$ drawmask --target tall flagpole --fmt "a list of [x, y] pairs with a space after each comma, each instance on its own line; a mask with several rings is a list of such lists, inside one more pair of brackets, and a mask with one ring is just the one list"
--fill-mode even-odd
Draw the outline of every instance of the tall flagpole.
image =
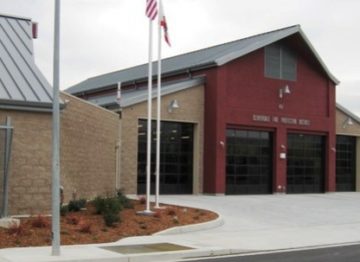
[[155, 194], [155, 208], [160, 208], [159, 203], [160, 181], [160, 147], [161, 143], [160, 139], [161, 133], [161, 78], [161, 69], [162, 71], [161, 64], [161, 51], [162, 47], [161, 34], [161, 27], [160, 23], [162, 18], [162, 6], [161, 0], [159, 0], [159, 4], [158, 25], [158, 67], [157, 90], [157, 116], [156, 139], [156, 183]]
[[59, 154], [60, 150], [60, 128], [59, 105], [59, 86], [60, 64], [59, 60], [60, 54], [60, 0], [55, 0], [55, 7], [54, 30], [54, 49], [53, 90], [53, 128], [52, 143], [53, 147], [52, 160], [52, 256], [60, 256], [60, 158]]
[[147, 152], [146, 173], [146, 208], [143, 213], [151, 213], [150, 206], [150, 199], [151, 169], [151, 133], [152, 127], [151, 129], [152, 107], [152, 21], [153, 20], [149, 19], [149, 56], [148, 77], [148, 108], [147, 129]]

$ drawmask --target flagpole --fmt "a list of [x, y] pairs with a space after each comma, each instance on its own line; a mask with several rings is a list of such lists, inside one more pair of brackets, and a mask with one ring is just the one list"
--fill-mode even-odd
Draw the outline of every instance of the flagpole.
[[159, 203], [160, 181], [160, 148], [161, 142], [160, 144], [161, 126], [161, 81], [161, 64], [161, 49], [162, 45], [161, 36], [161, 27], [160, 22], [162, 18], [162, 11], [161, 0], [159, 0], [159, 8], [160, 12], [158, 16], [158, 68], [157, 91], [157, 113], [156, 144], [156, 177], [155, 200], [155, 208], [160, 208]]
[[53, 111], [52, 142], [53, 147], [52, 158], [52, 256], [60, 256], [60, 155], [59, 157], [60, 149], [60, 125], [59, 102], [59, 86], [60, 64], [59, 60], [60, 54], [60, 0], [55, 0], [55, 7], [54, 30], [54, 56], [53, 67], [54, 65], [53, 74]]
[[146, 174], [146, 208], [144, 211], [145, 215], [147, 213], [152, 213], [150, 209], [150, 198], [151, 168], [151, 135], [152, 127], [151, 129], [152, 107], [152, 30], [152, 21], [153, 20], [149, 19], [149, 55], [148, 78], [148, 107], [147, 130], [147, 151]]
[[[119, 117], [118, 128], [118, 139], [116, 149], [116, 167], [115, 186], [116, 190], [120, 190], [120, 177], [121, 161], [120, 157], [121, 153], [121, 117]], [[119, 107], [119, 116], [121, 116], [121, 86], [122, 82], [120, 80], [117, 85], [117, 88], [116, 101]]]

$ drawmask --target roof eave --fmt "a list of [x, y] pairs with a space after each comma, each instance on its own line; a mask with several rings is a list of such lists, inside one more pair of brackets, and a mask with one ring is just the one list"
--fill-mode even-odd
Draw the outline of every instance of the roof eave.
[[300, 27], [299, 28], [299, 32], [301, 36], [309, 47], [318, 61], [321, 65], [323, 69], [331, 80], [333, 81], [335, 85], [341, 84], [340, 83], [340, 82], [330, 71], [327, 67], [325, 63], [324, 63], [322, 59], [313, 46]]
[[[189, 71], [193, 72], [202, 70], [207, 69], [218, 66], [216, 62], [212, 62], [210, 63], [206, 63], [199, 65], [194, 66], [179, 70], [170, 71], [162, 74], [162, 78], [170, 77], [182, 74], [188, 73]], [[112, 86], [116, 84], [117, 83], [112, 83], [101, 87], [88, 90], [77, 91], [75, 92], [71, 92], [71, 87], [65, 90], [67, 92], [71, 94], [77, 96], [75, 95], [89, 94], [96, 93], [101, 91], [105, 91], [113, 88]], [[125, 82], [122, 82], [122, 86], [130, 85], [131, 84], [135, 82], [139, 84], [140, 83], [146, 83], [148, 79], [147, 77], [141, 77], [143, 78], [132, 79]], [[153, 76], [154, 78], [158, 75], [154, 74]]]
[[[188, 81], [185, 85], [183, 81], [171, 84], [170, 87], [166, 87], [169, 89], [162, 90], [162, 96], [168, 95], [174, 93], [179, 92], [186, 89], [202, 85], [205, 83], [205, 77], [201, 76], [186, 81]], [[147, 94], [141, 94], [135, 97], [132, 97], [125, 102], [123, 100], [121, 103], [121, 108], [126, 108], [144, 102], [148, 99]], [[98, 104], [99, 105], [103, 107], [114, 108], [112, 107], [117, 107], [119, 106], [117, 102], [115, 96], [113, 100], [114, 101], [110, 101]], [[156, 91], [156, 87], [154, 87], [154, 89], [152, 93], [152, 99], [155, 99], [157, 96]]]
[[215, 63], [219, 66], [221, 66], [245, 55], [264, 47], [280, 40], [294, 34], [295, 33], [299, 32], [301, 26], [297, 25], [292, 28], [287, 29], [290, 31], [286, 34], [282, 35], [282, 37], [280, 37], [273, 39], [265, 41], [257, 42], [250, 45], [246, 48], [236, 52], [233, 52], [229, 54], [223, 56], [215, 60]]
[[7, 14], [0, 13], [0, 17], [4, 17], [8, 18], [17, 19], [30, 21], [33, 19], [26, 17], [18, 16]]
[[336, 108], [343, 112], [343, 113], [347, 115], [357, 122], [359, 125], [360, 123], [360, 118], [349, 110], [340, 104], [338, 103], [336, 103]]
[[[52, 112], [52, 109], [53, 105], [51, 102], [47, 103], [43, 103], [27, 101], [13, 100], [0, 100], [0, 107], [1, 109], [10, 110], [15, 110], [33, 112]], [[61, 110], [65, 108], [66, 104], [62, 101], [60, 103], [60, 108]]]

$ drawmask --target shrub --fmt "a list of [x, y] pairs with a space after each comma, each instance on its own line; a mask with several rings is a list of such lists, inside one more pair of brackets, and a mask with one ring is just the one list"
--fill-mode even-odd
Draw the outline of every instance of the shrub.
[[108, 211], [113, 211], [111, 212], [117, 213], [121, 211], [123, 207], [121, 204], [121, 203], [117, 197], [111, 198], [113, 197], [104, 198], [100, 197], [96, 197], [93, 203], [95, 207], [97, 215], [98, 214], [103, 214]]
[[48, 219], [41, 215], [38, 215], [32, 222], [32, 224], [31, 222], [32, 227], [41, 228], [45, 228], [49, 226], [50, 224], [48, 220]]
[[116, 195], [122, 206], [125, 208], [131, 209], [134, 208], [133, 204], [130, 199], [126, 197], [127, 196], [123, 194], [122, 190], [117, 190]]
[[73, 200], [69, 201], [68, 208], [68, 209], [70, 212], [74, 211], [72, 212], [77, 212], [81, 210], [81, 208], [84, 208], [86, 204], [86, 199], [81, 199], [77, 200]]
[[96, 197], [93, 202], [93, 203], [95, 207], [97, 215], [98, 214], [102, 214], [106, 226], [113, 226], [113, 224], [120, 221], [120, 218], [119, 213], [123, 208], [121, 201], [118, 196], [116, 197], [106, 197], [108, 198]]
[[106, 226], [110, 227], [114, 225], [114, 223], [120, 222], [120, 218], [119, 214], [109, 210], [106, 210], [103, 214], [103, 218], [106, 225]]
[[105, 201], [105, 209], [110, 211], [116, 213], [120, 212], [123, 208], [120, 201], [116, 198], [106, 198]]
[[96, 212], [96, 214], [102, 214], [105, 209], [105, 199], [99, 196], [97, 197], [93, 200], [93, 204], [95, 208]]
[[86, 208], [86, 206], [87, 200], [83, 198], [81, 199], [78, 200], [78, 201], [81, 208]]
[[66, 216], [69, 211], [68, 208], [68, 206], [66, 205], [62, 206], [60, 208], [60, 215], [62, 216]]

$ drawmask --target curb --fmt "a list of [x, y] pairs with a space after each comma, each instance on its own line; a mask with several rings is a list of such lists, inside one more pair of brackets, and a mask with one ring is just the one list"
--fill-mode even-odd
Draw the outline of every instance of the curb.
[[188, 225], [175, 227], [167, 229], [164, 230], [153, 234], [153, 236], [171, 235], [185, 233], [194, 232], [204, 230], [206, 230], [222, 226], [225, 222], [221, 215], [218, 214], [218, 217], [214, 220], [202, 223]]

